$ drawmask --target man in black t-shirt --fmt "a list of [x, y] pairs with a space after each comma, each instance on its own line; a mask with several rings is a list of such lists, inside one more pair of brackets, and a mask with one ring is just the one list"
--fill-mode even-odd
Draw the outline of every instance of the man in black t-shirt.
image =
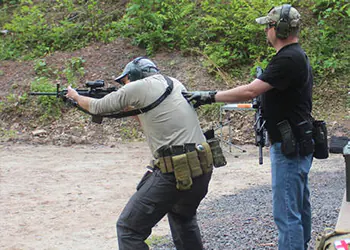
[[194, 107], [215, 102], [223, 102], [234, 103], [250, 100], [263, 94], [263, 115], [266, 121], [266, 126], [271, 144], [270, 153], [272, 177], [273, 209], [274, 219], [279, 231], [278, 246], [279, 250], [306, 250], [311, 237], [311, 217], [310, 194], [308, 184], [308, 175], [312, 164], [313, 154], [313, 142], [311, 136], [312, 127], [311, 122], [313, 78], [308, 58], [298, 43], [298, 38], [300, 26], [300, 15], [297, 10], [287, 4], [273, 8], [269, 11], [267, 16], [256, 19], [257, 23], [266, 25], [265, 31], [268, 43], [276, 49], [276, 54], [272, 59], [265, 70], [259, 77], [248, 84], [224, 91], [192, 92], [183, 94], [190, 101], [194, 101]]

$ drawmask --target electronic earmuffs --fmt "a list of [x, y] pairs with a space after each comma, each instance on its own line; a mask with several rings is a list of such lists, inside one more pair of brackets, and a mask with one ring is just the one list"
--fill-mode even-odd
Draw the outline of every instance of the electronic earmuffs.
[[130, 81], [133, 81], [138, 80], [143, 78], [143, 75], [141, 67], [138, 64], [141, 59], [142, 59], [146, 57], [138, 57], [133, 60], [128, 73], [128, 77]]
[[280, 18], [276, 23], [276, 28], [275, 26], [276, 33], [276, 37], [281, 39], [285, 39], [289, 36], [290, 32], [290, 27], [289, 12], [290, 14], [291, 5], [289, 4], [284, 4], [281, 9]]
[[[130, 66], [128, 77], [131, 80], [129, 81], [134, 81], [145, 78], [144, 72], [145, 73], [146, 72], [150, 73], [151, 72], [157, 72], [159, 71], [155, 64], [146, 57], [136, 57], [132, 62]], [[146, 62], [146, 65], [140, 65], [140, 61], [143, 59], [146, 59], [150, 62]]]

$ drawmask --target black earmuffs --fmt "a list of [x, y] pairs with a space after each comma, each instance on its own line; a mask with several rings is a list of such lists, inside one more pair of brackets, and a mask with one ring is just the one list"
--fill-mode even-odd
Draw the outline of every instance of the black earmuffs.
[[[146, 76], [144, 73], [158, 72], [159, 71], [155, 64], [146, 57], [137, 57], [131, 63], [128, 75], [130, 81], [134, 81], [145, 78]], [[149, 60], [145, 62], [139, 62], [143, 59]]]
[[281, 39], [285, 39], [289, 36], [290, 32], [290, 24], [289, 15], [291, 7], [291, 5], [289, 4], [284, 4], [281, 9], [280, 18], [277, 22], [276, 25], [275, 30], [276, 28], [276, 37]]
[[138, 57], [133, 60], [129, 70], [128, 77], [130, 81], [133, 81], [138, 80], [143, 78], [143, 72], [140, 66], [139, 65], [139, 61], [142, 59], [147, 59], [144, 57]]

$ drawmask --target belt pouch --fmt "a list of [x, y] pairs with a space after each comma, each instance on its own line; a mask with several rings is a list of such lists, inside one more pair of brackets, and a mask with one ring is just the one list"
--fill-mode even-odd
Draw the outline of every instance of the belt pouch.
[[187, 157], [185, 153], [180, 155], [172, 156], [173, 167], [176, 180], [176, 188], [179, 190], [187, 190], [191, 189], [192, 183], [191, 173], [190, 170], [189, 165], [187, 161]]
[[191, 151], [193, 152], [188, 152], [186, 153], [188, 164], [190, 168], [192, 177], [197, 177], [203, 174], [203, 171], [200, 165], [200, 163], [197, 152], [195, 151]]
[[210, 146], [210, 147], [212, 154], [214, 167], [218, 168], [219, 167], [225, 166], [227, 163], [224, 155], [223, 154], [222, 150], [220, 146], [219, 141], [217, 138], [214, 138], [207, 141]]
[[184, 146], [188, 162], [191, 172], [191, 174], [192, 178], [197, 177], [203, 174], [203, 172], [201, 168], [200, 163], [196, 149], [195, 150], [196, 144], [194, 143], [185, 143]]
[[317, 159], [324, 159], [328, 158], [329, 154], [328, 147], [327, 130], [325, 121], [320, 120], [315, 120], [313, 123], [313, 137], [315, 144], [314, 157]]
[[196, 146], [196, 150], [198, 154], [198, 157], [200, 161], [200, 165], [203, 171], [203, 173], [208, 173], [212, 171], [213, 165], [213, 159], [211, 151], [209, 144], [205, 142], [206, 143], [199, 144]]
[[282, 138], [282, 144], [281, 148], [282, 152], [285, 156], [295, 156], [296, 152], [296, 141], [293, 132], [289, 123], [287, 120], [283, 120], [277, 124], [277, 126]]
[[171, 155], [171, 151], [169, 147], [170, 146], [163, 146], [161, 150], [159, 152], [160, 157], [158, 161], [159, 163], [159, 165], [158, 165], [162, 173], [169, 173], [173, 172], [172, 162]]
[[314, 152], [314, 143], [312, 137], [312, 127], [311, 123], [307, 122], [308, 121], [304, 121], [299, 123], [298, 122], [297, 126], [299, 134], [299, 139], [300, 137], [299, 144], [299, 154], [302, 156], [306, 156]]

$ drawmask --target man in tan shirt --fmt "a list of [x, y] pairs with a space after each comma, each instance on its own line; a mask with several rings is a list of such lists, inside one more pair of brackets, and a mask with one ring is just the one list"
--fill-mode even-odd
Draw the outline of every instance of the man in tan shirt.
[[[160, 74], [155, 64], [147, 58], [140, 57], [127, 64], [122, 74], [115, 80], [124, 86], [100, 99], [96, 99], [80, 95], [73, 89], [69, 87], [67, 97], [76, 101], [79, 106], [93, 114], [104, 114], [122, 111], [130, 107], [140, 109], [154, 103], [166, 90], [169, 85], [169, 79], [173, 86], [170, 94], [154, 108], [137, 116], [139, 120], [154, 158], [161, 162], [162, 156], [186, 156], [185, 152], [196, 151], [193, 147], [186, 151], [186, 144], [199, 145], [205, 143], [206, 139], [202, 132], [196, 112], [181, 94], [185, 87], [177, 79], [166, 77]], [[145, 241], [151, 233], [152, 228], [167, 214], [174, 242], [177, 249], [203, 249], [200, 232], [197, 222], [196, 213], [198, 206], [207, 193], [212, 171], [205, 171], [197, 176], [192, 176], [187, 190], [179, 190], [179, 185], [184, 184], [179, 181], [179, 174], [176, 174], [176, 166], [172, 166], [174, 158], [170, 161], [164, 162], [163, 166], [155, 164], [153, 169], [147, 171], [137, 187], [136, 193], [132, 196], [119, 217], [117, 224], [118, 241], [120, 250], [128, 249], [133, 250], [149, 249]], [[183, 148], [182, 152], [178, 152], [178, 147]], [[177, 152], [174, 150], [177, 145]]]

